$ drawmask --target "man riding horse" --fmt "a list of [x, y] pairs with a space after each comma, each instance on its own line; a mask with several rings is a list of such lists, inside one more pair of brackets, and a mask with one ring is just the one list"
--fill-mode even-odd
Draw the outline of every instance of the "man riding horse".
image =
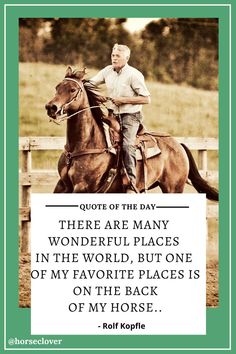
[[130, 49], [125, 45], [115, 44], [112, 50], [111, 57], [111, 64], [100, 71], [90, 80], [94, 84], [99, 85], [105, 83], [108, 90], [109, 97], [111, 97], [112, 105], [111, 110], [120, 123], [122, 136], [122, 152], [124, 164], [129, 181], [126, 191], [128, 193], [133, 193], [136, 188], [136, 154], [135, 141], [137, 132], [142, 119], [142, 105], [150, 103], [150, 94], [146, 87], [142, 73], [128, 64], [128, 61], [130, 57]]
[[[183, 193], [185, 184], [190, 180], [194, 188], [200, 193], [205, 193], [208, 199], [218, 201], [218, 190], [210, 186], [201, 176], [190, 150], [168, 134], [151, 132], [139, 135], [139, 141], [138, 146], [141, 153], [137, 160], [137, 165], [135, 170], [134, 142], [141, 118], [141, 106], [150, 101], [149, 93], [146, 88], [142, 74], [127, 64], [129, 53], [127, 49], [119, 51], [116, 45], [113, 50], [112, 65], [105, 68], [93, 79], [99, 83], [106, 82], [113, 101], [115, 114], [120, 118], [122, 126], [124, 158], [133, 189], [141, 193], [159, 186], [163, 193]], [[123, 176], [119, 154], [114, 154], [114, 149], [120, 145], [115, 142], [110, 145], [106, 138], [103, 121], [106, 118], [100, 104], [108, 99], [98, 93], [95, 86], [84, 79], [85, 70], [73, 70], [68, 66], [64, 78], [56, 87], [56, 92], [54, 96], [45, 106], [50, 120], [58, 124], [63, 121], [67, 120], [66, 135], [66, 144], [58, 162], [58, 170], [60, 177], [53, 193], [124, 193]], [[158, 149], [153, 152], [153, 141]]]

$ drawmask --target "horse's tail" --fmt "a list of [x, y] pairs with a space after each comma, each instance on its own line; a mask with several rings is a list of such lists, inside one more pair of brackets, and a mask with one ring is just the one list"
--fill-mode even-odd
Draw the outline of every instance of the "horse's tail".
[[187, 146], [183, 144], [181, 144], [183, 147], [188, 157], [190, 167], [189, 169], [189, 173], [188, 177], [191, 181], [194, 188], [200, 193], [206, 193], [206, 197], [211, 200], [218, 201], [219, 199], [219, 195], [218, 190], [212, 187], [203, 179], [199, 173], [197, 166], [191, 153]]

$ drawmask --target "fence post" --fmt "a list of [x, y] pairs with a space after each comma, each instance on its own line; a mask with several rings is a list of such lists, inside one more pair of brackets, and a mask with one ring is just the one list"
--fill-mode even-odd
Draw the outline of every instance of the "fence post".
[[[26, 253], [30, 252], [30, 220], [22, 220], [21, 223], [21, 251], [22, 253]], [[22, 153], [22, 172], [25, 173], [30, 174], [32, 166], [32, 161], [31, 157], [30, 144], [29, 145], [29, 150], [23, 150]], [[22, 191], [21, 202], [23, 208], [30, 208], [30, 202], [31, 184], [27, 185], [23, 185], [22, 187]]]
[[204, 179], [205, 178], [207, 177], [208, 161], [207, 154], [207, 150], [198, 150], [198, 168], [203, 171], [204, 175]]

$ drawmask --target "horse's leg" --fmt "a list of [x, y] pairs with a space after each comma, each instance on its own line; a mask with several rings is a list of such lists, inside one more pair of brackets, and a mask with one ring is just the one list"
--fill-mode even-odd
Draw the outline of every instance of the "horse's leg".
[[172, 162], [171, 164], [171, 160], [169, 160], [165, 161], [165, 166], [162, 172], [162, 174], [159, 180], [159, 185], [163, 193], [183, 193], [184, 191], [185, 184], [187, 180], [188, 176], [188, 165], [185, 160], [180, 157], [175, 160], [173, 156]]
[[63, 182], [60, 178], [59, 181], [57, 183], [55, 188], [54, 189], [53, 193], [63, 193], [65, 189], [65, 187]]
[[79, 183], [78, 183], [74, 185], [72, 193], [88, 193], [89, 191], [90, 190], [83, 185], [85, 184]]
[[174, 159], [174, 156], [172, 156], [172, 159], [166, 160], [165, 163], [162, 173], [159, 180], [159, 185], [163, 193], [183, 193], [184, 191], [185, 184], [187, 180], [188, 176], [188, 165], [185, 160], [186, 159], [182, 159], [179, 155], [179, 158]]
[[[108, 181], [109, 173], [110, 169], [114, 167], [115, 159], [112, 155], [108, 154], [104, 155], [105, 154], [89, 154], [84, 156], [77, 159], [74, 159], [68, 172], [68, 177], [73, 187], [73, 193], [95, 193], [110, 184], [106, 181]], [[115, 184], [108, 192], [120, 192], [121, 188]]]
[[64, 183], [62, 179], [58, 179], [60, 180], [58, 181], [53, 193], [71, 193], [72, 191], [72, 186], [70, 186]]
[[58, 171], [60, 178], [57, 183], [54, 189], [54, 192], [52, 193], [71, 193], [73, 190], [71, 182], [68, 176], [68, 168], [66, 160], [64, 153], [62, 153], [59, 159], [58, 164]]
[[185, 181], [180, 180], [176, 185], [176, 183], [170, 184], [169, 182], [167, 183], [160, 183], [159, 185], [162, 191], [162, 193], [183, 193], [184, 191]]

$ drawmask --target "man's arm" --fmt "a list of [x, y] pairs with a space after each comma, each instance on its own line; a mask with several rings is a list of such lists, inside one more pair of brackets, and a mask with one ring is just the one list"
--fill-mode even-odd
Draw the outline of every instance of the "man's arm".
[[151, 100], [150, 96], [136, 96], [134, 97], [116, 97], [112, 98], [112, 102], [117, 106], [121, 106], [123, 104], [148, 104], [152, 101]]
[[104, 84], [105, 81], [104, 76], [104, 69], [103, 69], [100, 71], [93, 77], [89, 80], [91, 83], [96, 85], [99, 86], [100, 84]]

